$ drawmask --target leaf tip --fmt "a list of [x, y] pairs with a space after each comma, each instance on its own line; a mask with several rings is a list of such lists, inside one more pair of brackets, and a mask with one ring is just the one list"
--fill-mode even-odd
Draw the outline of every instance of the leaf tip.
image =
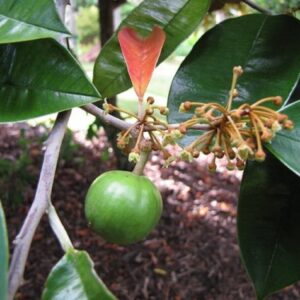
[[158, 26], [154, 26], [150, 34], [146, 37], [140, 36], [134, 28], [128, 27], [123, 27], [118, 33], [118, 37], [122, 53], [124, 57], [128, 72], [135, 91], [139, 98], [143, 98], [146, 89], [148, 85], [155, 67], [156, 65], [166, 38], [166, 35], [162, 28]]

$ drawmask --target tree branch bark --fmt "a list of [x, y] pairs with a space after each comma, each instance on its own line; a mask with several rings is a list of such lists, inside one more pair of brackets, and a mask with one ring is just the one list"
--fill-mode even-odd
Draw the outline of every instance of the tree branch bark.
[[[110, 39], [114, 32], [114, 9], [117, 3], [119, 5], [126, 1], [98, 0], [99, 14], [100, 35], [101, 47]], [[118, 169], [127, 170], [133, 170], [133, 165], [128, 160], [126, 155], [117, 147], [117, 136], [118, 130], [112, 126], [108, 126], [104, 123], [103, 127], [105, 131], [107, 137], [112, 146], [117, 161], [117, 165]], [[116, 97], [112, 97], [106, 100], [110, 103], [115, 106], [117, 105]], [[121, 120], [121, 116], [118, 111], [114, 111], [113, 115]], [[101, 108], [103, 103], [101, 102], [95, 104]]]
[[[35, 197], [23, 224], [20, 231], [14, 241], [15, 246], [10, 264], [8, 290], [8, 300], [13, 300], [16, 292], [21, 284], [22, 284], [24, 271], [33, 237], [42, 217], [51, 203], [51, 193], [59, 155], [60, 149], [71, 113], [71, 110], [58, 113], [55, 123], [49, 136], [46, 142], [46, 149], [44, 154], [44, 158], [36, 192]], [[69, 0], [57, 0], [56, 3], [57, 9], [62, 21], [64, 21], [66, 5], [69, 4]], [[64, 39], [60, 41], [62, 44], [66, 44], [66, 40]]]
[[120, 130], [127, 130], [130, 126], [130, 124], [125, 121], [114, 116], [106, 113], [105, 114], [104, 110], [93, 104], [88, 104], [80, 108], [95, 116], [100, 118], [101, 120], [102, 121], [108, 125], [111, 125]]
[[[86, 106], [80, 107], [87, 112], [99, 118], [108, 125], [110, 125], [121, 130], [127, 130], [132, 124], [129, 123], [112, 115], [108, 114], [107, 115], [104, 111], [93, 104], [87, 104]], [[205, 124], [197, 124], [193, 126], [192, 125], [191, 129], [198, 130], [210, 130], [212, 126]], [[178, 128], [180, 124], [168, 124], [169, 129], [176, 129]], [[160, 126], [155, 126], [156, 128], [164, 130], [165, 128], [166, 127]], [[150, 129], [146, 127], [146, 130], [152, 130]]]
[[51, 197], [51, 193], [60, 149], [70, 115], [72, 111], [68, 111], [59, 113], [52, 130], [46, 142], [46, 151], [45, 151], [43, 163], [37, 188], [34, 200], [19, 233], [14, 241], [15, 247], [10, 264], [9, 277], [9, 285], [8, 300], [13, 300], [15, 294], [17, 290], [22, 283], [25, 266], [32, 240], [37, 227], [43, 215], [48, 207], [49, 201]]

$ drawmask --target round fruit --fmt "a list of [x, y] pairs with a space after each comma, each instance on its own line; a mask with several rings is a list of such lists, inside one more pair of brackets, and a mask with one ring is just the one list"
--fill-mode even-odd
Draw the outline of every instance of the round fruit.
[[137, 175], [133, 173], [125, 171], [110, 171], [101, 175], [93, 182], [88, 191], [85, 203], [85, 211], [86, 217], [93, 229], [103, 237], [106, 241], [124, 245], [130, 244], [138, 241], [144, 238], [156, 225], [161, 215], [162, 209], [162, 201], [160, 193], [153, 183], [146, 177]]

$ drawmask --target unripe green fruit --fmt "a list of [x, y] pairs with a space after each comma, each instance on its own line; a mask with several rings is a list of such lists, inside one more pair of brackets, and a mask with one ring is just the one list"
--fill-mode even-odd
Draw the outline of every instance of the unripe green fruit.
[[87, 194], [85, 204], [85, 213], [86, 217], [89, 222], [91, 227], [107, 241], [123, 245], [127, 245], [142, 240], [155, 226], [159, 220], [162, 212], [162, 201], [160, 193], [153, 183], [147, 177], [135, 175], [134, 173], [124, 171], [108, 171], [97, 178], [90, 187]]

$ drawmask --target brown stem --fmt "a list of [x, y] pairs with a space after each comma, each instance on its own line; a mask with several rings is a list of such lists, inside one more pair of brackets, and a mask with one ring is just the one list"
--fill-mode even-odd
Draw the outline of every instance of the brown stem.
[[106, 113], [105, 112], [105, 111], [93, 104], [88, 104], [80, 108], [97, 117], [98, 117], [104, 122], [109, 125], [111, 125], [121, 130], [121, 131], [126, 130], [132, 125], [125, 121]]
[[[99, 118], [104, 122], [117, 128], [121, 130], [127, 130], [132, 124], [106, 113], [104, 111], [93, 104], [87, 104], [86, 106], [80, 107], [87, 112]], [[191, 127], [188, 129], [199, 130], [211, 130], [211, 126], [207, 124], [196, 124]], [[168, 124], [168, 128], [171, 129], [178, 129], [180, 125], [181, 124]], [[158, 126], [154, 126], [158, 129], [166, 130], [165, 126], [159, 125]], [[145, 126], [145, 131], [149, 130], [153, 131], [153, 127], [147, 128], [147, 126]]]

